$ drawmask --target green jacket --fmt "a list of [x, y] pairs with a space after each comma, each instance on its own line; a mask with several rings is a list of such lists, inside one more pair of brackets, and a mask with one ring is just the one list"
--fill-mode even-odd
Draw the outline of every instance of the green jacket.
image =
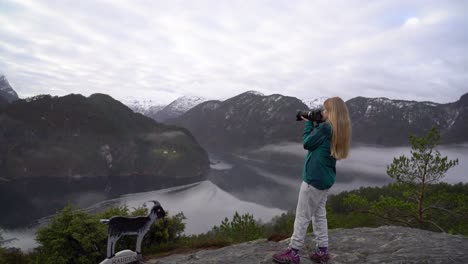
[[331, 154], [330, 148], [332, 136], [332, 125], [328, 122], [320, 123], [315, 129], [311, 121], [306, 121], [303, 136], [303, 148], [309, 151], [305, 159], [303, 170], [303, 181], [318, 189], [322, 190], [329, 189], [334, 184], [336, 176], [336, 159]]

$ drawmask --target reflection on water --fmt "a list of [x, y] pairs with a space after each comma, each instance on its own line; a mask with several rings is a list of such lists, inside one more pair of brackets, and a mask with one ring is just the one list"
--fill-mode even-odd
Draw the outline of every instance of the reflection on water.
[[123, 194], [154, 190], [183, 185], [189, 182], [197, 182], [205, 179], [196, 176], [190, 179], [182, 178], [170, 177], [127, 176], [129, 177], [92, 177], [76, 179], [51, 177], [38, 177], [31, 179], [18, 180], [11, 182], [0, 184], [0, 201], [2, 201], [2, 217], [0, 217], [0, 227], [15, 228], [25, 227], [35, 224], [35, 220], [59, 211], [68, 204], [72, 204], [77, 207], [84, 208], [101, 201], [117, 197]]
[[266, 207], [255, 203], [242, 201], [225, 191], [221, 189], [210, 181], [204, 181], [183, 190], [166, 190], [127, 195], [119, 199], [120, 204], [124, 204], [131, 208], [140, 206], [146, 201], [155, 199], [160, 202], [164, 209], [169, 211], [171, 215], [182, 211], [187, 218], [186, 225], [185, 234], [195, 234], [207, 232], [215, 225], [219, 225], [225, 217], [232, 217], [236, 211], [242, 214], [247, 213], [253, 214], [255, 218], [264, 222], [270, 221], [272, 217], [279, 215], [284, 211], [279, 209]]
[[[207, 181], [180, 187], [127, 195], [111, 200], [104, 188], [98, 189], [89, 188], [85, 191], [71, 192], [65, 188], [46, 189], [48, 185], [45, 180], [40, 184], [20, 184], [17, 189], [32, 188], [32, 192], [16, 192], [11, 188], [4, 188], [0, 194], [4, 208], [11, 208], [1, 221], [8, 220], [14, 223], [21, 222], [21, 217], [31, 221], [35, 215], [45, 216], [56, 210], [60, 210], [69, 199], [90, 211], [99, 211], [116, 204], [127, 204], [130, 208], [140, 206], [147, 200], [159, 200], [164, 208], [173, 214], [183, 211], [188, 218], [186, 232], [190, 234], [207, 231], [221, 222], [224, 217], [231, 217], [236, 210], [241, 213], [248, 212], [253, 213], [255, 217], [267, 221], [273, 216], [285, 211], [295, 209], [301, 180], [303, 162], [306, 152], [300, 144], [285, 143], [277, 145], [266, 146], [255, 151], [240, 153], [210, 153], [211, 167]], [[393, 181], [386, 174], [386, 166], [392, 163], [394, 157], [402, 155], [409, 156], [410, 148], [384, 148], [369, 146], [361, 146], [352, 148], [349, 158], [337, 163], [337, 180], [330, 193], [337, 193], [365, 186], [381, 186]], [[439, 147], [441, 154], [451, 159], [459, 158], [459, 165], [450, 170], [444, 180], [449, 183], [468, 182], [466, 174], [468, 170], [468, 145]], [[6, 239], [14, 237], [22, 238], [7, 245], [28, 248], [22, 244], [28, 244], [31, 248], [33, 230], [13, 231], [9, 230], [2, 236]], [[121, 193], [160, 189], [165, 187], [148, 189], [153, 185], [151, 179], [141, 182], [139, 178], [119, 187]], [[22, 204], [32, 205], [39, 211], [27, 218], [28, 211], [14, 210]], [[51, 194], [63, 194], [64, 200], [49, 199]], [[182, 185], [174, 183], [170, 186]], [[5, 198], [9, 192], [10, 198]]]
[[[250, 202], [246, 202], [239, 199], [218, 187], [210, 181], [204, 181], [198, 183], [179, 187], [141, 193], [125, 195], [119, 198], [104, 201], [96, 204], [86, 209], [88, 211], [102, 211], [109, 207], [120, 205], [126, 205], [129, 209], [141, 207], [145, 202], [156, 199], [171, 216], [182, 211], [187, 218], [186, 223], [185, 234], [189, 235], [194, 234], [204, 233], [210, 230], [216, 225], [220, 225], [225, 216], [231, 218], [237, 210], [240, 214], [248, 213], [253, 214], [256, 219], [264, 222], [268, 222], [275, 216], [279, 215], [286, 211], [276, 208], [271, 208]], [[13, 241], [6, 246], [10, 247], [18, 247], [25, 251], [32, 249], [38, 245], [34, 240], [34, 233], [38, 228], [32, 228], [30, 229], [6, 230], [3, 235], [4, 239], [17, 238], [17, 240]]]

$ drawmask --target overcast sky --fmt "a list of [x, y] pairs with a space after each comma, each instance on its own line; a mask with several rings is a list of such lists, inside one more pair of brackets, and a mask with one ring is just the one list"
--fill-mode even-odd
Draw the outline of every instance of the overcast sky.
[[79, 93], [87, 96], [95, 92], [106, 93], [120, 100], [128, 96], [167, 103], [183, 95], [196, 95], [212, 98], [227, 98], [249, 90], [256, 90], [268, 95], [275, 93], [303, 98], [338, 95], [347, 100], [356, 96], [377, 97], [445, 103], [455, 101], [468, 90], [468, 1], [411, 1], [407, 0], [351, 1], [296, 1], [290, 0], [252, 1], [178, 1], [174, 0], [162, 1], [113, 1], [82, 0], [78, 1], [0, 0], [0, 74], [4, 74], [21, 98], [41, 94], [63, 95], [71, 93]]

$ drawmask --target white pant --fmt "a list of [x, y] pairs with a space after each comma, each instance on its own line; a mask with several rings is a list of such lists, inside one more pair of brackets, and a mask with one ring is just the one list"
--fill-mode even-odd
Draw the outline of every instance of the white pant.
[[302, 249], [304, 242], [307, 230], [311, 220], [313, 225], [313, 231], [316, 243], [316, 247], [328, 247], [328, 229], [326, 215], [326, 203], [329, 190], [319, 190], [303, 181], [300, 189], [294, 224], [294, 232], [291, 238], [290, 247], [297, 249]]

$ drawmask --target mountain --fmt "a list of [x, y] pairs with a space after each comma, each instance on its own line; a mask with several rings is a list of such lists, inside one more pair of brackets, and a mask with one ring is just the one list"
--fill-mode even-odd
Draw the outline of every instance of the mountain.
[[9, 103], [6, 98], [5, 98], [1, 96], [0, 97], [0, 113], [4, 111], [4, 110], [7, 106]]
[[[293, 141], [300, 142], [302, 134], [302, 123], [294, 121], [297, 110], [311, 108], [324, 103], [324, 97], [316, 100], [300, 100], [296, 98], [279, 95], [266, 96], [253, 92], [247, 92], [224, 101], [208, 101], [197, 106], [179, 117], [166, 122], [182, 126], [190, 130], [201, 144], [207, 149], [223, 149], [252, 148], [260, 145], [277, 143], [285, 141]], [[441, 143], [459, 143], [468, 141], [468, 94], [464, 94], [457, 102], [446, 104], [398, 100], [393, 100], [386, 98], [372, 98], [356, 97], [346, 102], [351, 117], [353, 132], [353, 143], [362, 144], [374, 144], [386, 146], [396, 146], [409, 145], [409, 135], [413, 133], [419, 135], [425, 134], [432, 126], [436, 126], [441, 131]]]
[[123, 105], [124, 104], [135, 112], [140, 113], [149, 117], [153, 116], [158, 112], [163, 109], [166, 105], [160, 103], [156, 100], [151, 99], [141, 100], [137, 99], [133, 97], [128, 97], [122, 100]]
[[449, 115], [440, 117], [443, 119], [447, 119], [450, 128], [445, 132], [443, 136], [446, 141], [450, 143], [464, 142], [468, 141], [468, 92], [457, 101], [451, 104], [447, 104], [444, 108], [445, 108]]
[[167, 121], [167, 123], [179, 125], [184, 127], [191, 131], [200, 143], [206, 148], [211, 149], [224, 150], [259, 146], [280, 141], [293, 141], [300, 137], [302, 125], [301, 122], [294, 121], [297, 110], [308, 108], [300, 99], [277, 94], [265, 96], [257, 92], [249, 91], [224, 101], [208, 101], [200, 104], [191, 109], [179, 117]]
[[310, 109], [314, 109], [323, 107], [323, 104], [327, 98], [328, 97], [317, 97], [319, 98], [308, 99], [304, 99], [302, 100], [304, 104], [306, 104], [309, 108]]
[[[5, 76], [1, 75], [3, 76], [0, 76], [0, 98], [3, 98], [5, 100], [2, 100], [0, 99], [0, 106], [5, 103], [4, 102], [6, 100], [9, 103], [14, 102], [12, 101], [18, 100], [18, 96], [9, 83]], [[3, 103], [1, 102], [2, 101], [3, 101]]]
[[166, 107], [166, 105], [155, 105], [150, 107], [144, 112], [141, 113], [155, 120], [154, 116], [160, 111]]
[[9, 104], [0, 116], [0, 174], [7, 179], [33, 178], [42, 176], [75, 178], [90, 177], [112, 177], [127, 176], [156, 177], [160, 179], [183, 178], [200, 178], [209, 169], [209, 161], [206, 153], [187, 130], [180, 128], [159, 124], [153, 120], [133, 111], [118, 101], [107, 95], [101, 94], [94, 94], [88, 97], [74, 94], [61, 97], [42, 95], [26, 99], [21, 99]]
[[346, 102], [348, 107], [353, 127], [353, 141], [360, 143], [384, 145], [389, 146], [409, 144], [408, 134], [424, 135], [433, 125], [437, 127], [441, 133], [441, 143], [459, 143], [468, 141], [468, 94], [464, 94], [457, 102], [445, 104], [441, 104], [430, 102], [424, 102], [397, 100], [391, 100], [387, 98], [372, 98], [356, 97]]
[[202, 97], [192, 96], [184, 96], [177, 99], [166, 106], [161, 110], [153, 114], [149, 115], [150, 117], [159, 122], [163, 122], [169, 119], [172, 119], [178, 117], [186, 112], [195, 106], [208, 100], [208, 99]]

